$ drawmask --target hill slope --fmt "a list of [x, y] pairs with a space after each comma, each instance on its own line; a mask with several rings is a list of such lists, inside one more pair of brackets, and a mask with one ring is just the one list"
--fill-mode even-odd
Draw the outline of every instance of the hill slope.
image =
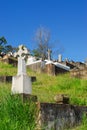
[[[27, 72], [29, 76], [36, 76], [37, 81], [32, 83], [33, 95], [37, 95], [39, 101], [42, 102], [54, 102], [54, 96], [57, 94], [68, 94], [70, 98], [70, 102], [71, 104], [82, 105], [87, 105], [87, 80], [84, 80], [75, 78], [71, 78], [69, 74], [60, 75], [56, 76], [49, 76], [45, 74], [41, 74], [33, 72], [32, 71], [28, 69]], [[2, 103], [8, 96], [11, 92], [11, 83], [0, 83], [0, 101], [1, 105]], [[17, 68], [14, 67], [10, 65], [6, 64], [0, 62], [0, 75], [16, 75], [17, 71]], [[72, 130], [85, 130], [86, 126], [87, 123], [85, 123], [83, 121], [83, 125], [80, 127], [78, 127]], [[87, 122], [87, 120], [85, 120], [86, 122]], [[9, 108], [8, 109], [9, 111]]]
[[[33, 82], [32, 87], [34, 96], [35, 95], [37, 95], [39, 101], [44, 102], [54, 102], [54, 96], [58, 94], [68, 94], [70, 98], [70, 103], [73, 104], [83, 105], [87, 105], [87, 80], [80, 79], [76, 78], [71, 78], [69, 74], [60, 75], [56, 76], [48, 76], [47, 74], [43, 74], [32, 72], [32, 71], [28, 69], [27, 72], [29, 76], [36, 76], [36, 82]], [[17, 71], [17, 68], [14, 67], [10, 65], [2, 63], [1, 61], [0, 64], [0, 75], [16, 75]], [[8, 90], [9, 92], [11, 88], [11, 84], [8, 84], [10, 85], [4, 83], [5, 86], [10, 86], [6, 88], [8, 88]], [[1, 86], [2, 86], [1, 82], [0, 85]]]

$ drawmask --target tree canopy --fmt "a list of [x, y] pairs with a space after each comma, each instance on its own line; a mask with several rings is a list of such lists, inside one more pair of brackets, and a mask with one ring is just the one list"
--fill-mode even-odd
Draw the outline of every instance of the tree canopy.
[[3, 51], [5, 51], [5, 46], [7, 43], [7, 42], [4, 36], [3, 36], [1, 37], [0, 38], [0, 53]]
[[12, 53], [17, 50], [17, 48], [12, 46], [13, 45], [9, 45], [7, 42], [6, 38], [3, 36], [1, 37], [0, 38], [0, 53], [3, 52], [5, 53], [12, 52]]

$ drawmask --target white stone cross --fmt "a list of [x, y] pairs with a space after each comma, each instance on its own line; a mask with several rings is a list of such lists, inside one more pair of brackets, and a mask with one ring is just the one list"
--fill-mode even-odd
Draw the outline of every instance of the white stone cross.
[[27, 54], [28, 51], [25, 49], [23, 45], [20, 45], [19, 48], [17, 55], [19, 56], [18, 59], [18, 71], [17, 76], [14, 76], [12, 80], [12, 92], [13, 94], [18, 93], [31, 94], [32, 93], [32, 89], [31, 78], [27, 75], [26, 70], [26, 66], [24, 58], [22, 55], [25, 54]]
[[25, 55], [28, 54], [29, 54], [29, 52], [27, 48], [22, 45], [21, 46], [20, 44], [19, 49], [17, 53], [18, 56], [24, 58]]
[[18, 71], [17, 75], [26, 75], [26, 65], [25, 61], [22, 57], [18, 57]]
[[26, 66], [23, 54], [27, 54], [28, 52], [26, 48], [25, 50], [25, 46], [24, 48], [22, 44], [21, 46], [20, 44], [19, 49], [17, 53], [18, 57], [19, 55], [18, 60], [18, 71], [17, 75], [21, 75], [22, 74], [26, 75]]

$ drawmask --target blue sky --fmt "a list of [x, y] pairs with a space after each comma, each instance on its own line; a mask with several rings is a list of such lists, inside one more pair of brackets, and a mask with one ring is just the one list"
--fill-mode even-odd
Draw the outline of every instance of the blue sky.
[[[23, 44], [32, 50], [35, 46], [34, 41], [32, 40], [35, 34], [35, 31], [41, 26], [42, 26], [49, 29], [51, 33], [51, 37], [50, 41], [53, 45], [54, 47], [54, 41], [56, 41], [55, 43], [55, 47], [58, 48], [60, 47], [63, 48], [62, 55], [63, 55], [63, 59], [68, 58], [71, 60], [80, 61], [84, 61], [87, 57], [87, 0], [0, 0], [0, 37], [3, 36], [7, 39], [8, 43], [14, 46], [18, 46], [19, 44]], [[55, 53], [55, 58], [57, 58], [59, 54]]]

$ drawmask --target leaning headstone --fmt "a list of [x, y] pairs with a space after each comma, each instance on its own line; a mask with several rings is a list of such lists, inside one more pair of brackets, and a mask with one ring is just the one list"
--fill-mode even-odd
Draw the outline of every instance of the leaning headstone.
[[11, 88], [12, 94], [31, 94], [32, 93], [32, 89], [31, 78], [27, 75], [26, 70], [26, 66], [24, 58], [24, 54], [23, 56], [24, 52], [24, 48], [22, 51], [23, 46], [21, 46], [23, 45], [19, 46], [18, 57], [19, 55], [18, 60], [18, 72], [16, 76], [13, 76], [12, 81], [12, 90]]

